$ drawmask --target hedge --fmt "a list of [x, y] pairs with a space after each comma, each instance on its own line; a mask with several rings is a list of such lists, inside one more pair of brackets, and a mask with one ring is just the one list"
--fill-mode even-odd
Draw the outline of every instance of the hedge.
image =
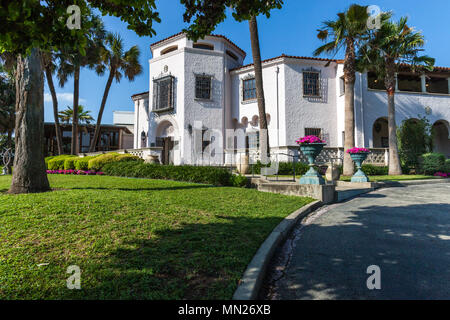
[[88, 163], [90, 160], [95, 158], [99, 156], [97, 155], [95, 156], [91, 156], [81, 157], [77, 159], [74, 161], [75, 169], [76, 170], [89, 170]]
[[[293, 163], [291, 162], [279, 162], [278, 173], [280, 175], [292, 175], [293, 173]], [[296, 175], [303, 175], [309, 170], [309, 166], [306, 164], [301, 162], [297, 162], [295, 167], [295, 171]], [[257, 163], [253, 165], [253, 173], [256, 174], [260, 174], [261, 172], [261, 168], [264, 167], [270, 167], [270, 164], [266, 165], [262, 165], [262, 164], [259, 160]]]
[[102, 169], [106, 164], [116, 162], [122, 162], [135, 161], [142, 162], [143, 160], [136, 156], [129, 154], [107, 153], [94, 158], [89, 160], [88, 163], [88, 168], [89, 170], [98, 171], [102, 170]]
[[435, 173], [445, 169], [446, 163], [446, 159], [444, 155], [440, 153], [426, 153], [428, 154], [423, 154], [421, 157], [421, 169], [425, 174], [430, 175], [434, 175]]
[[49, 170], [64, 170], [64, 166], [65, 162], [68, 158], [76, 158], [76, 156], [72, 155], [59, 155], [61, 156], [50, 157], [46, 158], [47, 168]]
[[120, 176], [141, 178], [160, 179], [199, 183], [208, 184], [218, 186], [238, 186], [240, 187], [248, 185], [248, 179], [243, 176], [235, 176], [230, 172], [227, 169], [215, 167], [195, 166], [184, 165], [180, 166], [169, 165], [149, 164], [135, 161], [137, 162], [115, 162], [106, 164], [103, 168], [103, 172], [108, 175], [115, 176]]

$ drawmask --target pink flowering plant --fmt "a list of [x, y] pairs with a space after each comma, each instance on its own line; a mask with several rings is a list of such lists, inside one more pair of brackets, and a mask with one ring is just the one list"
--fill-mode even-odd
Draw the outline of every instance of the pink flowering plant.
[[351, 148], [353, 149], [348, 149], [347, 152], [349, 154], [353, 154], [366, 153], [370, 153], [370, 150], [365, 148]]
[[438, 172], [437, 172], [433, 175], [436, 177], [450, 178], [450, 173]]
[[88, 170], [47, 170], [47, 174], [56, 174], [75, 175], [104, 175], [104, 173], [103, 172], [99, 172]]
[[324, 144], [325, 142], [325, 141], [316, 136], [311, 135], [300, 138], [295, 142], [300, 145], [309, 144]]

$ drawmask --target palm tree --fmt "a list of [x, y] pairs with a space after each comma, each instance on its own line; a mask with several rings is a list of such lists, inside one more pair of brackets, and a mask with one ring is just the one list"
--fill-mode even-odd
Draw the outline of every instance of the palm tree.
[[56, 92], [53, 81], [53, 75], [56, 70], [56, 65], [54, 61], [55, 56], [53, 52], [42, 52], [42, 60], [45, 74], [49, 88], [52, 98], [54, 119], [55, 123], [55, 128], [57, 144], [58, 152], [59, 155], [63, 154], [63, 149], [62, 136], [60, 128], [58, 113], [58, 102]]
[[91, 16], [92, 23], [92, 27], [86, 35], [87, 43], [86, 51], [84, 55], [70, 47], [62, 49], [59, 55], [60, 63], [57, 74], [61, 88], [67, 82], [68, 77], [73, 75], [74, 79], [73, 112], [72, 135], [71, 154], [76, 154], [78, 149], [78, 139], [73, 138], [78, 136], [78, 114], [77, 116], [79, 101], [79, 90], [80, 74], [81, 68], [87, 66], [92, 69], [100, 62], [100, 54], [106, 32], [102, 20], [96, 16]]
[[252, 52], [254, 65], [255, 75], [255, 79], [256, 93], [259, 117], [260, 127], [260, 140], [261, 160], [263, 164], [267, 164], [270, 160], [265, 157], [270, 154], [270, 148], [269, 143], [267, 119], [265, 109], [265, 99], [263, 87], [262, 64], [260, 50], [260, 45], [258, 32], [258, 28], [256, 16], [252, 16], [249, 21], [249, 27], [250, 31]]
[[432, 70], [435, 60], [428, 56], [420, 56], [419, 54], [423, 49], [425, 42], [423, 35], [407, 25], [407, 18], [403, 17], [396, 23], [389, 21], [384, 22], [381, 27], [361, 49], [359, 56], [359, 68], [374, 71], [378, 74], [379, 79], [384, 81], [388, 99], [389, 157], [389, 175], [400, 175], [402, 172], [398, 149], [397, 134], [397, 129], [395, 117], [395, 100], [396, 74], [401, 64], [409, 64], [411, 69], [414, 71], [418, 68], [425, 70]]
[[[318, 38], [323, 41], [330, 41], [315, 50], [314, 55], [317, 56], [323, 53], [336, 53], [345, 48], [344, 76], [345, 84], [345, 134], [344, 149], [347, 150], [353, 148], [355, 144], [355, 135], [354, 130], [355, 126], [354, 103], [354, 87], [356, 76], [356, 53], [360, 43], [368, 35], [367, 22], [370, 16], [367, 12], [367, 6], [363, 6], [352, 4], [346, 12], [338, 13], [338, 19], [334, 21], [325, 21], [322, 28], [318, 30]], [[347, 176], [353, 175], [354, 171], [354, 165], [348, 153], [344, 152], [343, 174]]]
[[[78, 105], [78, 112], [76, 113], [78, 117], [78, 119], [77, 123], [83, 123], [90, 124], [93, 120], [94, 122], [94, 118], [90, 115], [91, 111], [87, 110], [85, 112], [85, 107], [82, 105]], [[73, 123], [73, 115], [74, 113], [72, 107], [68, 106], [67, 105], [67, 109], [59, 112], [58, 117], [61, 121], [62, 122], [67, 123], [65, 124]]]
[[124, 51], [124, 46], [123, 39], [117, 34], [108, 33], [105, 40], [105, 47], [102, 48], [101, 53], [101, 63], [97, 65], [97, 72], [102, 75], [108, 67], [109, 71], [109, 74], [102, 100], [98, 115], [96, 128], [93, 140], [90, 146], [90, 152], [94, 152], [99, 139], [102, 117], [112, 83], [114, 79], [119, 83], [124, 74], [128, 80], [133, 81], [138, 74], [142, 73], [142, 67], [139, 62], [140, 51], [137, 45], [132, 47], [127, 51]]

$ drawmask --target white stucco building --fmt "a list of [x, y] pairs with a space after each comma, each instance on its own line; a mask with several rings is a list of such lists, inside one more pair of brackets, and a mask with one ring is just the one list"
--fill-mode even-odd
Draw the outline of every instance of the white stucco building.
[[[199, 160], [193, 149], [200, 148], [208, 154], [202, 160], [229, 163], [231, 158], [243, 150], [257, 151], [259, 125], [253, 65], [243, 65], [246, 53], [223, 35], [211, 35], [195, 43], [181, 33], [150, 45], [153, 57], [149, 62], [150, 72], [149, 91], [131, 96], [135, 104], [134, 121], [134, 149], [147, 148], [159, 155], [163, 163], [192, 164]], [[296, 152], [295, 140], [302, 136], [311, 134], [319, 135], [326, 140], [329, 147], [338, 148], [343, 146], [344, 114], [343, 62], [338, 60], [283, 55], [263, 61], [263, 79], [269, 130], [270, 147], [273, 153], [292, 154]], [[405, 71], [398, 74], [398, 91], [396, 95], [396, 109], [398, 126], [403, 120], [425, 115], [436, 128], [435, 149], [450, 156], [449, 126], [450, 118], [450, 68], [438, 67], [431, 73], [421, 75], [409, 73], [405, 65]], [[382, 148], [387, 147], [387, 100], [386, 93], [372, 74], [357, 74], [355, 93], [355, 108], [356, 142], [357, 147]], [[226, 130], [243, 129], [247, 137], [243, 146], [236, 139], [226, 139]], [[196, 146], [193, 137], [200, 133], [205, 141], [200, 147]]]

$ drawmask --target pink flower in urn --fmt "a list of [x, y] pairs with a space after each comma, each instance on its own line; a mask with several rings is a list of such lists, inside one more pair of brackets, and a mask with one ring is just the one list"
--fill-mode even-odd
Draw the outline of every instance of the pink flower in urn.
[[353, 149], [348, 149], [346, 152], [349, 154], [367, 153], [370, 153], [370, 150], [365, 148], [351, 148]]
[[321, 144], [325, 143], [325, 141], [316, 136], [310, 135], [311, 136], [306, 136], [301, 138], [296, 141], [296, 143], [300, 145], [303, 144]]

